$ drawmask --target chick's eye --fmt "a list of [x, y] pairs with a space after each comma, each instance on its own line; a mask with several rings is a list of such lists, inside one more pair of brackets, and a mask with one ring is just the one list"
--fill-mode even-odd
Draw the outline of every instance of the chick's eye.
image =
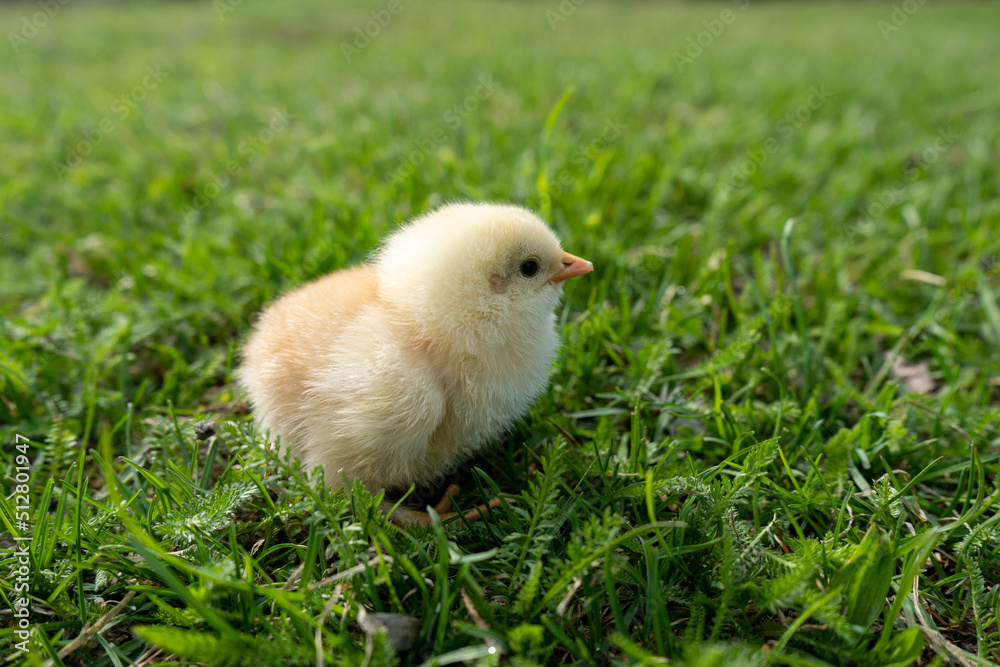
[[520, 270], [523, 275], [527, 277], [531, 277], [535, 275], [538, 271], [538, 262], [529, 259], [522, 262], [520, 266]]

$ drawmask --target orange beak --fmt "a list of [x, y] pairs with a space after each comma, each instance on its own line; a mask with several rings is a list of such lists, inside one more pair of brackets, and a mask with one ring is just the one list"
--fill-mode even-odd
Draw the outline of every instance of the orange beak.
[[591, 262], [575, 256], [564, 251], [561, 260], [564, 267], [551, 278], [551, 283], [559, 283], [568, 279], [586, 274], [593, 270], [593, 265]]

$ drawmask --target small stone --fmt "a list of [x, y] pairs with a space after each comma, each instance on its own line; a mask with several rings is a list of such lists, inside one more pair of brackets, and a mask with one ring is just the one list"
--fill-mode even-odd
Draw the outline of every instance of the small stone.
[[357, 620], [359, 625], [366, 634], [373, 636], [380, 627], [386, 630], [389, 639], [396, 651], [405, 651], [412, 647], [416, 640], [422, 624], [421, 620], [412, 616], [395, 613], [370, 613], [360, 608]]
[[892, 375], [901, 382], [908, 392], [918, 394], [931, 394], [936, 388], [936, 384], [931, 375], [930, 368], [927, 362], [919, 362], [915, 364], [908, 364], [898, 357], [893, 361], [891, 369]]
[[208, 420], [203, 420], [195, 423], [195, 433], [198, 440], [201, 441], [205, 440], [212, 436], [216, 433], [216, 425], [214, 421]]

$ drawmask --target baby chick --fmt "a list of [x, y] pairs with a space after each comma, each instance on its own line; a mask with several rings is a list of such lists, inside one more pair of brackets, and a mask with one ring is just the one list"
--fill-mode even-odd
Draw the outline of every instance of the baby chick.
[[263, 311], [245, 347], [240, 381], [248, 391], [259, 424], [282, 440], [308, 468], [323, 465], [327, 482], [335, 489], [344, 478], [360, 480], [369, 490], [398, 490], [435, 481], [510, 428], [545, 389], [558, 342], [555, 312], [566, 279], [591, 272], [593, 264], [563, 251], [555, 234], [536, 216], [520, 207], [480, 204], [448, 204], [396, 230], [369, 264], [334, 272], [286, 295]]

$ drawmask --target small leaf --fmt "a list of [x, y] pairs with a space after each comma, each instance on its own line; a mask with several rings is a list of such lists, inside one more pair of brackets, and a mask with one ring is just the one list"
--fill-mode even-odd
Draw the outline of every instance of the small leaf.
[[542, 565], [542, 559], [534, 561], [530, 568], [527, 579], [520, 592], [514, 605], [514, 614], [526, 617], [529, 615], [537, 596], [542, 575], [544, 571]]
[[847, 619], [852, 623], [866, 628], [870, 626], [886, 603], [887, 595], [895, 568], [895, 560], [891, 543], [882, 539], [877, 528], [872, 526], [856, 549], [850, 560], [834, 577], [831, 583], [834, 586], [842, 586], [847, 608]]
[[511, 651], [514, 655], [532, 658], [538, 657], [544, 648], [545, 638], [545, 630], [543, 626], [525, 623], [510, 630], [507, 636], [507, 641]]
[[137, 626], [133, 629], [137, 635], [152, 644], [178, 656], [214, 664], [245, 664], [242, 659], [248, 654], [247, 647], [235, 638], [224, 640], [218, 636], [210, 633], [166, 626]]
[[195, 497], [183, 503], [156, 526], [159, 533], [176, 542], [187, 544], [192, 543], [202, 533], [210, 533], [226, 526], [230, 523], [232, 514], [250, 498], [257, 494], [257, 487], [249, 483], [219, 485], [209, 493]]
[[886, 652], [882, 656], [886, 660], [885, 667], [903, 667], [914, 664], [922, 653], [924, 642], [924, 635], [919, 627], [913, 627], [893, 635]]

